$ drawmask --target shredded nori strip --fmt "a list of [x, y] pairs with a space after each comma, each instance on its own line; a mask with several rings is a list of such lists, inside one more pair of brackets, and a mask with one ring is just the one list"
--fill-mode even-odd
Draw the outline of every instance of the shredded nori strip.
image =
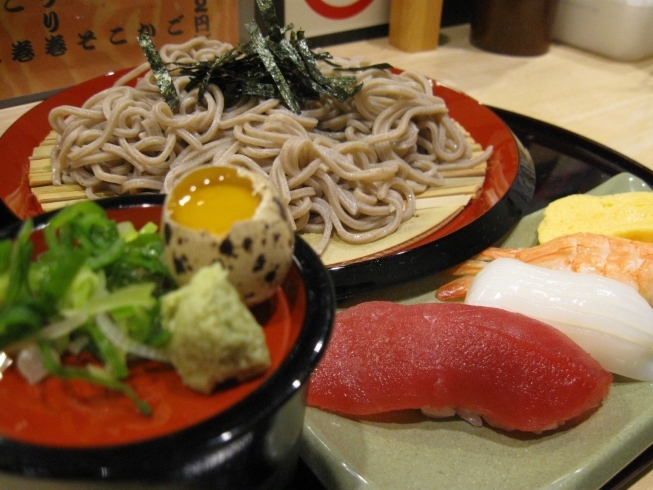
[[138, 38], [139, 43], [151, 68], [157, 82], [160, 91], [165, 101], [173, 112], [177, 111], [180, 104], [179, 98], [171, 76], [167, 69], [152, 40], [148, 32], [144, 31]]
[[270, 39], [275, 43], [280, 42], [284, 36], [284, 30], [280, 27], [278, 18], [272, 0], [257, 0], [257, 5], [267, 28]]
[[[265, 25], [263, 30], [253, 21], [246, 25], [251, 41], [230, 50], [225, 54], [210, 61], [187, 63], [171, 63], [163, 73], [158, 67], [163, 64], [159, 55], [154, 63], [146, 53], [166, 102], [172, 107], [157, 73], [162, 73], [161, 78], [170, 77], [169, 71], [176, 74], [190, 76], [191, 80], [184, 90], [189, 91], [198, 87], [198, 103], [205, 104], [204, 95], [209, 85], [214, 84], [222, 90], [227, 106], [237, 103], [242, 97], [249, 96], [280, 99], [291, 111], [299, 114], [306, 101], [318, 100], [322, 93], [343, 102], [354, 96], [362, 87], [352, 75], [326, 77], [315, 64], [322, 60], [338, 70], [352, 72], [370, 69], [391, 69], [391, 65], [385, 63], [353, 68], [343, 68], [332, 62], [332, 57], [328, 52], [318, 53], [311, 51], [303, 31], [293, 31], [293, 25], [281, 28], [271, 0], [256, 0]], [[168, 86], [177, 95], [171, 80]]]
[[253, 21], [246, 25], [251, 38], [251, 44], [258, 55], [265, 68], [274, 81], [278, 91], [284, 101], [291, 110], [296, 113], [300, 112], [299, 106], [287, 82], [275, 61], [275, 57], [270, 49], [257, 24]]

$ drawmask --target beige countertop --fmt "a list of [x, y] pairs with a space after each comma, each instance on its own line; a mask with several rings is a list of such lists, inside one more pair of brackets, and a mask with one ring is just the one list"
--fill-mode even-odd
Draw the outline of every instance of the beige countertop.
[[392, 47], [385, 38], [334, 46], [328, 49], [334, 55], [349, 57], [364, 54], [377, 62], [387, 62], [398, 68], [415, 70], [436, 80], [466, 93], [482, 103], [522, 114], [557, 125], [603, 144], [653, 169], [653, 57], [637, 63], [617, 62], [567, 46], [554, 44], [546, 55], [535, 57], [516, 57], [487, 53], [471, 46], [468, 40], [469, 26], [464, 25], [442, 29], [438, 50], [409, 54]]
[[[409, 54], [392, 47], [385, 38], [357, 42], [330, 47], [328, 51], [335, 55], [349, 57], [364, 55], [377, 62], [388, 62], [399, 68], [416, 70], [438, 81], [468, 94], [482, 103], [529, 116], [561, 127], [600, 143], [632, 159], [653, 170], [653, 57], [636, 63], [614, 61], [564, 45], [554, 44], [548, 53], [542, 56], [525, 58], [491, 54], [469, 46], [469, 25], [445, 28], [441, 31], [440, 46], [436, 50]], [[36, 103], [32, 103], [0, 110], [0, 135], [19, 117]], [[630, 487], [634, 490], [653, 489], [653, 472]]]
[[[469, 26], [463, 25], [442, 29], [439, 49], [417, 53], [406, 53], [391, 46], [386, 38], [344, 44], [327, 48], [332, 54], [349, 57], [364, 55], [378, 62], [388, 62], [399, 68], [416, 70], [438, 81], [468, 94], [482, 103], [522, 114], [551, 123], [584, 136], [613, 149], [653, 169], [653, 58], [634, 63], [618, 62], [567, 46], [554, 44], [546, 55], [535, 57], [515, 57], [488, 53], [470, 46], [468, 39]], [[0, 110], [0, 135], [18, 117], [32, 107], [34, 103]]]

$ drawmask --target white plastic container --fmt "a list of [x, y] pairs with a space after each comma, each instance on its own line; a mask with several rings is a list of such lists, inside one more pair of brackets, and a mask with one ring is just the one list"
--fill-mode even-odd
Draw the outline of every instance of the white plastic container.
[[558, 12], [553, 32], [553, 38], [560, 42], [584, 49], [621, 61], [637, 61], [653, 55], [653, 0], [560, 0]]

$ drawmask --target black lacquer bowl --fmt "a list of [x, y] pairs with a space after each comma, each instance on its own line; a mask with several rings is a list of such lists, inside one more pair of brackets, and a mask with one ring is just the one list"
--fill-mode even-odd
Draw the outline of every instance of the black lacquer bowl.
[[[277, 295], [253, 311], [265, 330], [273, 361], [270, 372], [250, 386], [226, 388], [208, 396], [190, 392], [180, 382], [176, 374], [163, 366], [133, 375], [148, 389], [161, 391], [155, 395], [164, 416], [156, 417], [157, 406], [153, 407], [155, 415], [150, 423], [110, 413], [113, 409], [68, 402], [65, 381], [50, 387], [31, 387], [11, 368], [5, 371], [0, 383], [0, 488], [205, 488], [250, 489], [283, 488], [292, 478], [298, 457], [298, 443], [303, 423], [308, 378], [323, 353], [332, 328], [335, 306], [335, 294], [329, 274], [311, 248], [298, 236], [294, 253], [294, 265]], [[98, 201], [113, 219], [132, 222], [138, 227], [149, 221], [159, 222], [163, 196], [138, 196]], [[45, 226], [54, 214], [48, 213], [34, 218], [37, 228]], [[14, 236], [17, 226], [0, 231], [0, 238]], [[41, 233], [38, 228], [33, 238], [38, 250]]]

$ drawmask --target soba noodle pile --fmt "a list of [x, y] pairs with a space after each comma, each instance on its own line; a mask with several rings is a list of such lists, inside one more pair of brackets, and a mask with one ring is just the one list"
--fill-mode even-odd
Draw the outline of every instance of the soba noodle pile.
[[[178, 112], [174, 114], [164, 101], [148, 65], [144, 64], [121, 79], [112, 87], [92, 97], [80, 108], [65, 106], [55, 108], [50, 115], [50, 124], [58, 134], [52, 155], [54, 184], [77, 183], [85, 187], [89, 199], [110, 195], [150, 192], [168, 192], [183, 173], [200, 165], [239, 165], [268, 176], [281, 193], [292, 214], [298, 231], [323, 234], [317, 252], [323, 251], [334, 231], [342, 240], [355, 244], [373, 241], [391, 233], [415, 213], [415, 194], [443, 183], [442, 170], [473, 167], [489, 157], [491, 147], [476, 157], [460, 129], [448, 115], [444, 101], [433, 95], [429, 81], [417, 73], [405, 72], [399, 75], [376, 69], [358, 72], [364, 88], [345, 104], [326, 97], [311, 103], [298, 116], [275, 100], [250, 98], [226, 108], [220, 88], [210, 85], [205, 95], [205, 107], [197, 103], [197, 89], [185, 92], [190, 77], [175, 77], [175, 83], [181, 102]], [[197, 37], [185, 44], [163, 46], [160, 55], [165, 62], [210, 60], [230, 49], [230, 45]], [[141, 75], [134, 88], [125, 84]], [[328, 75], [331, 68], [325, 65], [320, 68]]]

